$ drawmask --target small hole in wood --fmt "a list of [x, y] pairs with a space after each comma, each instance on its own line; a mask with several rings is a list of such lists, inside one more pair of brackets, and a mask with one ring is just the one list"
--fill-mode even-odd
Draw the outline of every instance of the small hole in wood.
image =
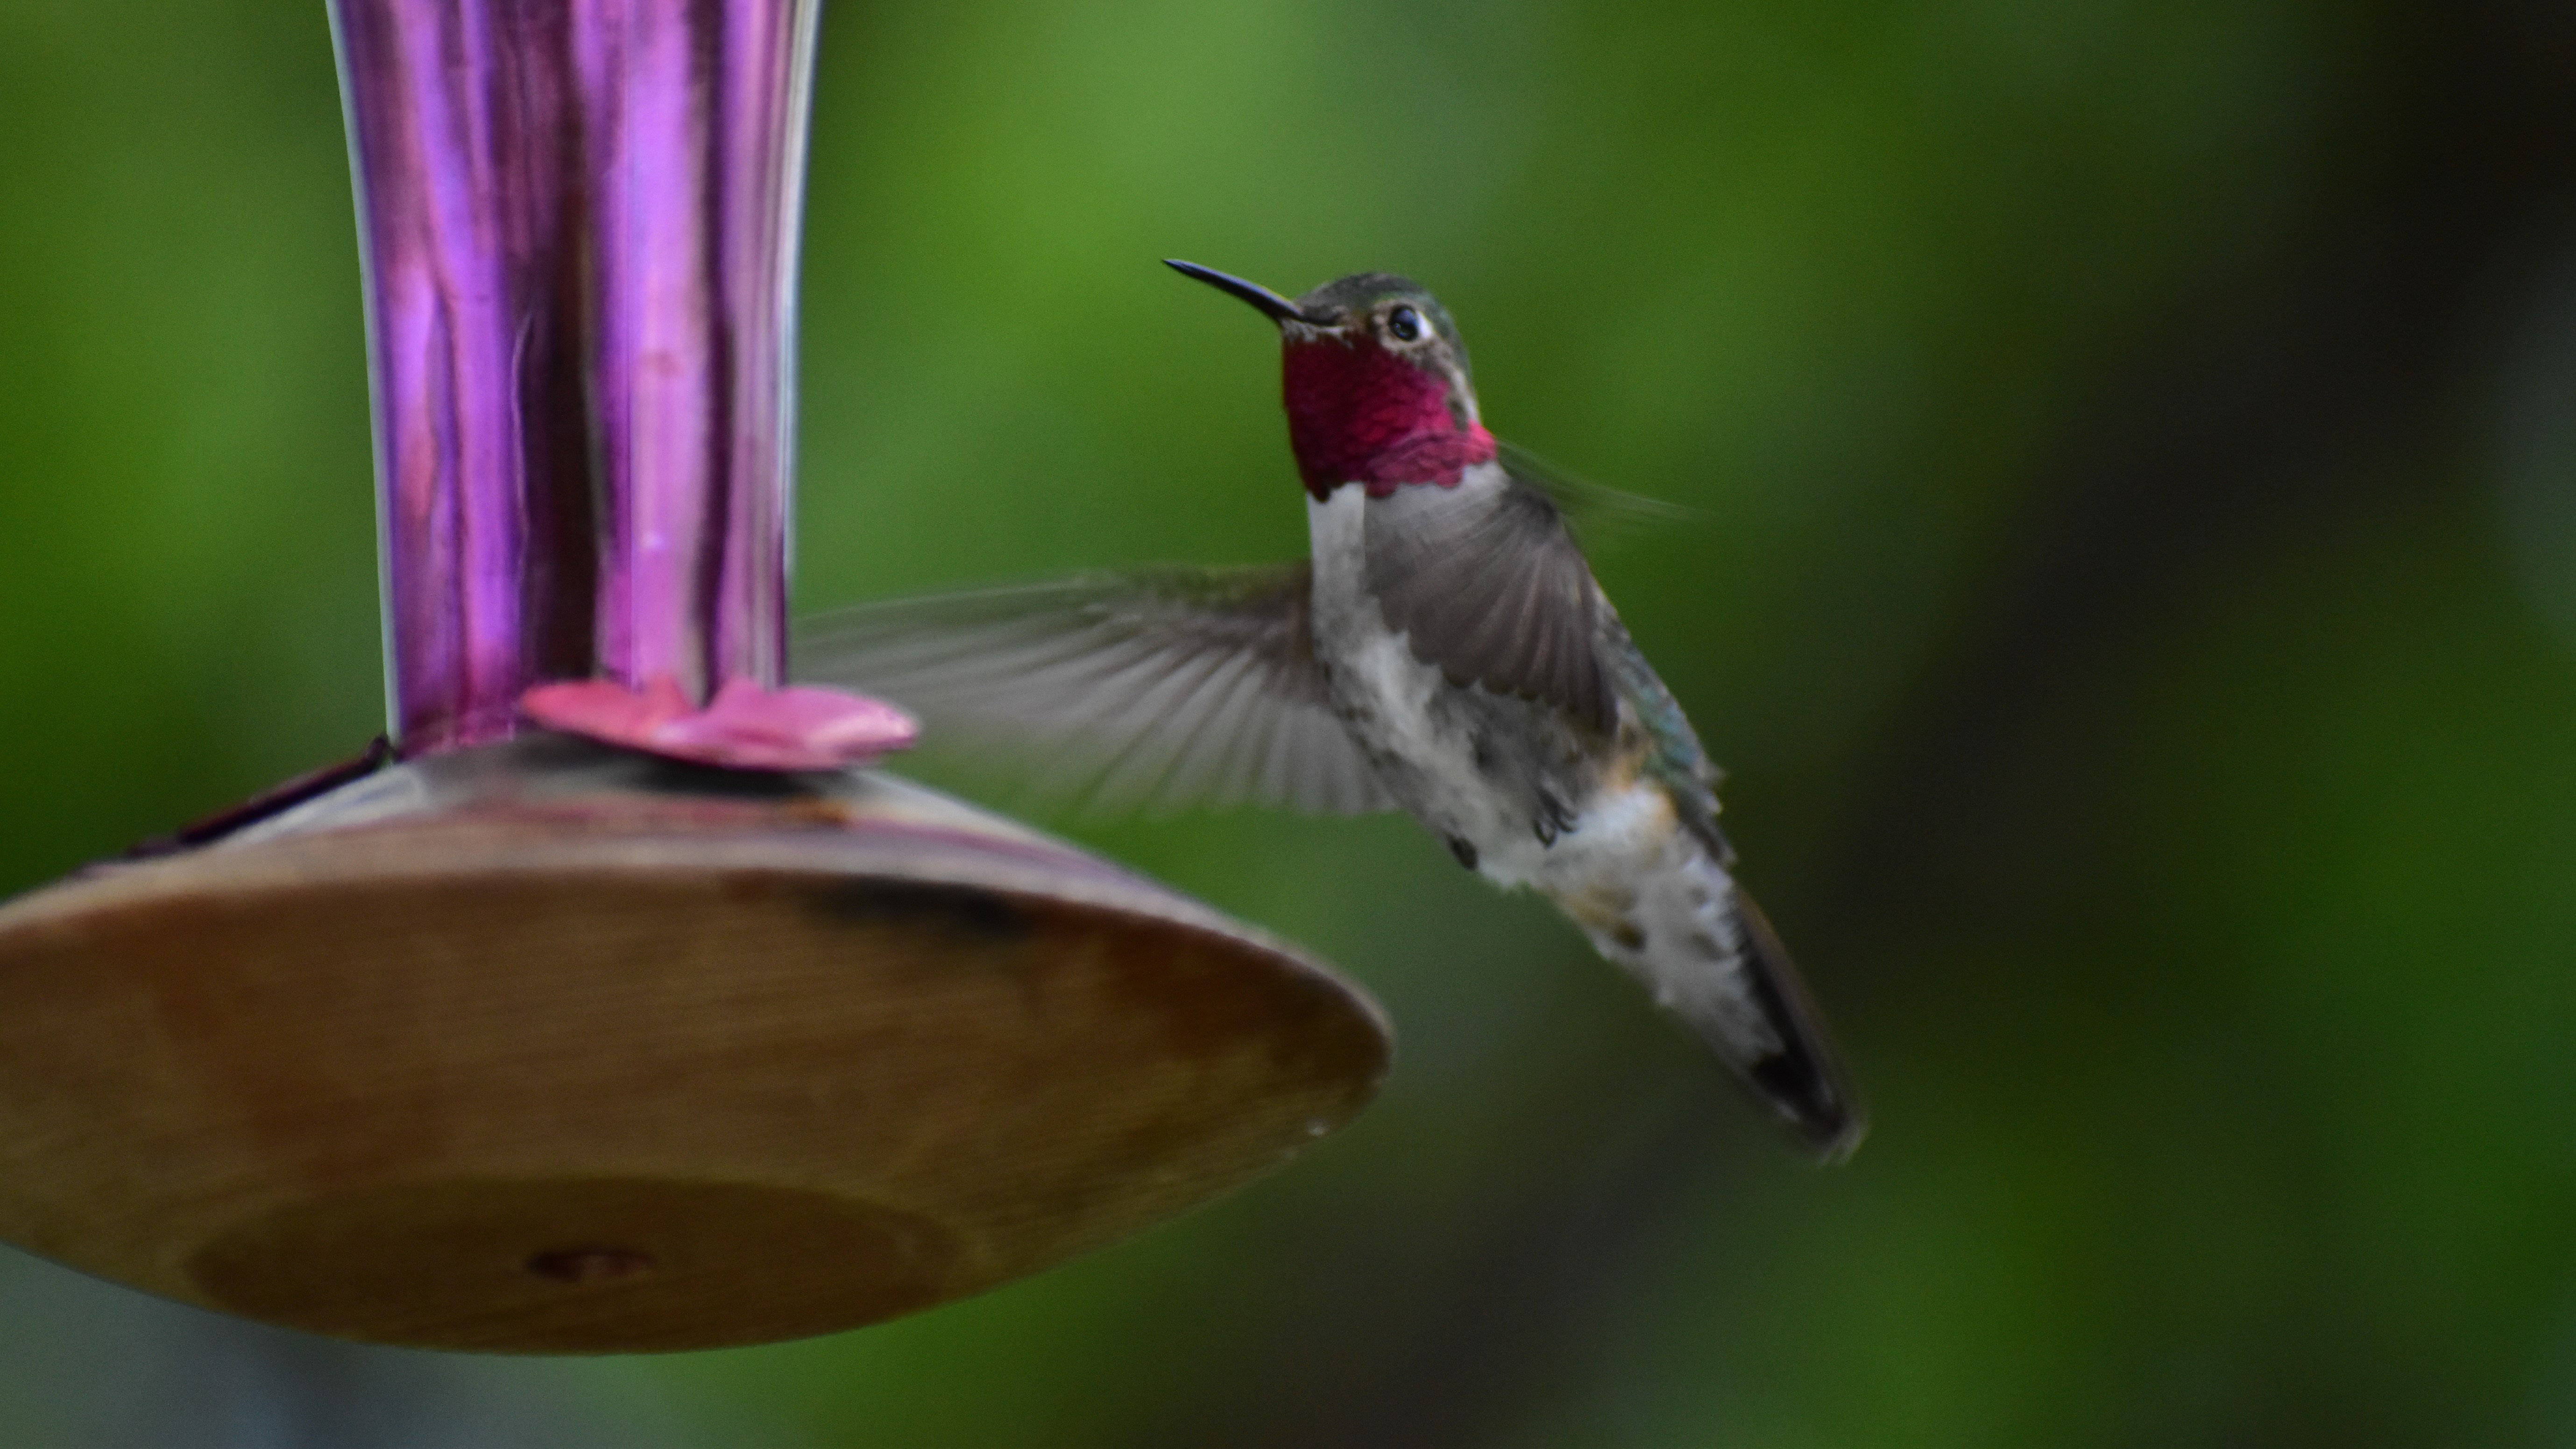
[[655, 1265], [650, 1255], [634, 1249], [599, 1246], [586, 1246], [537, 1252], [528, 1259], [524, 1268], [533, 1275], [567, 1285], [595, 1284], [632, 1279], [650, 1271]]

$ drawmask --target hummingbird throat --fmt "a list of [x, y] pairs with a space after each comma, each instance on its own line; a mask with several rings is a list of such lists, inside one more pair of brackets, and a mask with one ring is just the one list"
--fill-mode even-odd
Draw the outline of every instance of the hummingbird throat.
[[1287, 344], [1283, 366], [1283, 390], [1293, 450], [1306, 488], [1319, 501], [1343, 483], [1362, 483], [1371, 497], [1384, 497], [1406, 483], [1456, 487], [1466, 468], [1495, 458], [1495, 439], [1460, 405], [1453, 405], [1449, 380], [1388, 352], [1368, 337], [1348, 338], [1327, 334]]

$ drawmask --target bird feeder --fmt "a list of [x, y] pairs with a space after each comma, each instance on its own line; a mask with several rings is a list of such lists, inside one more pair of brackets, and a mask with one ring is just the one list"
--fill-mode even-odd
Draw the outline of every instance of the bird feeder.
[[[770, 708], [784, 693], [796, 243], [815, 0], [333, 0], [366, 257], [392, 746], [184, 834], [165, 852], [97, 867], [0, 907], [0, 1239], [178, 1301], [326, 1334], [395, 1344], [516, 1352], [658, 1351], [764, 1342], [863, 1325], [975, 1292], [1131, 1234], [1281, 1164], [1364, 1105], [1390, 1051], [1376, 1007], [1324, 965], [1133, 873], [874, 769], [653, 744], [671, 720], [742, 743], [728, 710]], [[535, 728], [529, 705], [549, 689], [678, 702], [584, 737]]]

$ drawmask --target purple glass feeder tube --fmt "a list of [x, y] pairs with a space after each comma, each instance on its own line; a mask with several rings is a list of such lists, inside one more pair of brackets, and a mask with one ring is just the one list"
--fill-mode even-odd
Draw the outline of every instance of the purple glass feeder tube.
[[606, 674], [634, 685], [668, 674], [697, 699], [733, 676], [775, 686], [783, 674], [791, 497], [795, 264], [816, 0], [333, 0], [366, 260], [390, 703], [395, 737], [409, 756], [506, 738], [519, 729], [515, 702], [533, 683]]

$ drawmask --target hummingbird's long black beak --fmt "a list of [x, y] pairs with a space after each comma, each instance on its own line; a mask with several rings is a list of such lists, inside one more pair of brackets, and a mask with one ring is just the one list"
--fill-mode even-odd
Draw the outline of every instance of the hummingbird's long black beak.
[[1184, 275], [1211, 285], [1248, 303], [1278, 322], [1295, 322], [1309, 326], [1318, 325], [1300, 311], [1294, 303], [1265, 287], [1195, 263], [1167, 258], [1164, 263]]

